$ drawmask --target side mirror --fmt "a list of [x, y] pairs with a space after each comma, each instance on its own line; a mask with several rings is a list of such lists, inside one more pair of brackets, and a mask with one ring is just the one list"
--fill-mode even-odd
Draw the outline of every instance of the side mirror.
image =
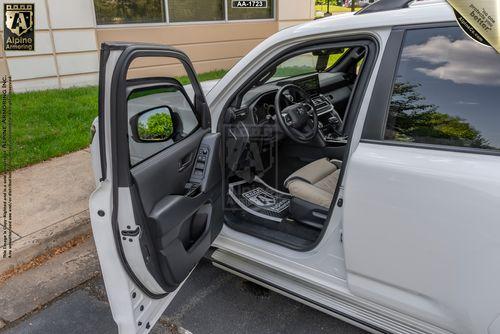
[[133, 139], [138, 142], [161, 142], [166, 141], [171, 138], [174, 132], [171, 107], [166, 106], [162, 106], [144, 111], [133, 117], [130, 121]]

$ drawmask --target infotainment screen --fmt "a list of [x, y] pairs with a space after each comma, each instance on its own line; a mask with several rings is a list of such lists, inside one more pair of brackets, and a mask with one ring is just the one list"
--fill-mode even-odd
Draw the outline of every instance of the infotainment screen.
[[320, 93], [319, 76], [316, 74], [310, 76], [294, 81], [294, 84], [300, 87], [306, 91], [309, 95], [316, 95]]

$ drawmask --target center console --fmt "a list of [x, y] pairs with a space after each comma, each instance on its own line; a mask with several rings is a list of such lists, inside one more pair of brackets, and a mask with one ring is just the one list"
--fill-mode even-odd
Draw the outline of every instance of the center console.
[[319, 79], [318, 74], [312, 74], [314, 75], [306, 76], [292, 82], [292, 83], [300, 87], [309, 94], [316, 110], [318, 118], [318, 122], [319, 132], [323, 140], [328, 143], [334, 143], [345, 142], [345, 138], [341, 135], [341, 126], [342, 122], [331, 101], [325, 96], [321, 94]]
[[333, 105], [329, 99], [323, 95], [320, 94], [311, 98], [317, 112], [318, 120], [319, 133], [325, 142], [342, 142], [345, 140], [342, 136], [340, 130], [341, 120], [335, 110]]

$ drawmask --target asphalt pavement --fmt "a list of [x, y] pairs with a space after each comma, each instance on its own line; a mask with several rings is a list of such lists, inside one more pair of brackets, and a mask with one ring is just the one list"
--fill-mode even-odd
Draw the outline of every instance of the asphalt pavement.
[[[214, 267], [208, 262], [204, 261], [198, 266], [177, 296], [174, 302], [168, 309], [154, 328], [152, 332], [156, 334], [185, 334], [252, 333], [323, 334], [361, 334], [366, 332], [318, 311], [287, 298]], [[102, 279], [97, 277], [76, 288], [35, 312], [1, 330], [1, 334], [48, 333], [118, 333], [113, 321], [107, 300]]]

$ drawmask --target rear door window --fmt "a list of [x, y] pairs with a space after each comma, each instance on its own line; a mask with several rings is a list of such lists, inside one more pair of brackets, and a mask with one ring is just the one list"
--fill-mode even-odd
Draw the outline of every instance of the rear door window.
[[481, 45], [467, 36], [457, 27], [444, 27], [442, 28], [407, 30], [392, 93], [385, 133], [385, 140], [409, 143], [419, 143], [491, 150], [500, 150], [500, 56], [491, 48]]

